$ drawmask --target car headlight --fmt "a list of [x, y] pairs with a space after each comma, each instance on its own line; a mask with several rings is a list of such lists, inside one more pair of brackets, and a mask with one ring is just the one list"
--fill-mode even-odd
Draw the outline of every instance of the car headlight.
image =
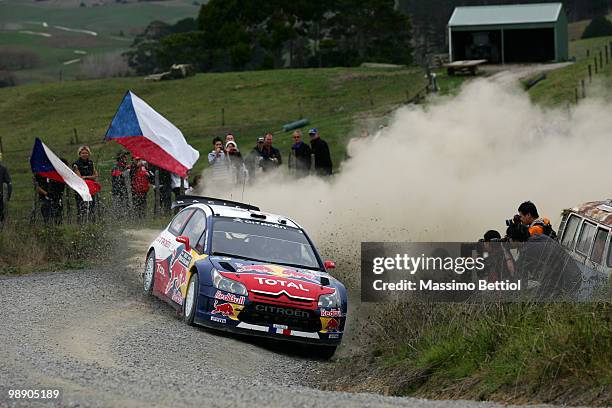
[[248, 294], [246, 287], [241, 283], [237, 281], [227, 278], [223, 276], [214, 268], [212, 269], [213, 279], [213, 286], [218, 289], [227, 292], [233, 293], [239, 295], [247, 296]]
[[336, 308], [340, 307], [340, 299], [337, 291], [333, 292], [335, 293], [329, 294], [325, 294], [320, 296], [318, 302], [318, 307], [323, 308]]

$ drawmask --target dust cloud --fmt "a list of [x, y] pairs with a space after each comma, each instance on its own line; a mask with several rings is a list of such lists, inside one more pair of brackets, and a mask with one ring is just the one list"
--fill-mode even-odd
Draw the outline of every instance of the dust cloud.
[[[609, 154], [612, 150], [612, 114], [603, 100], [585, 100], [574, 108], [544, 109], [533, 104], [518, 85], [483, 79], [469, 82], [455, 97], [439, 97], [426, 106], [409, 106], [397, 110], [386, 128], [376, 135], [354, 140], [350, 145], [350, 159], [343, 163], [339, 172], [330, 181], [312, 177], [296, 180], [280, 174], [258, 179], [256, 184], [223, 195], [228, 198], [256, 204], [266, 211], [290, 216], [306, 229], [325, 256], [334, 257], [337, 252], [358, 254], [360, 241], [476, 241], [488, 228], [505, 232], [504, 220], [513, 216], [522, 201], [533, 200], [542, 216], [549, 216], [557, 229], [561, 210], [586, 201], [611, 197], [607, 176], [609, 169]], [[200, 192], [210, 196], [220, 196], [210, 185]], [[326, 129], [320, 129], [324, 138]]]

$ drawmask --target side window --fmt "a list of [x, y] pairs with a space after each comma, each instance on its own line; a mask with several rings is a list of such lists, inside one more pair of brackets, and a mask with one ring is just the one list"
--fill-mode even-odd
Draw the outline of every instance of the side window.
[[595, 240], [593, 248], [591, 255], [591, 260], [598, 264], [602, 264], [603, 257], [606, 241], [608, 235], [608, 231], [602, 228], [598, 228], [595, 236]]
[[563, 234], [562, 241], [561, 240], [562, 245], [570, 249], [572, 249], [574, 243], [576, 238], [576, 233], [580, 222], [580, 218], [575, 215], [570, 215], [565, 227]]
[[198, 210], [189, 220], [183, 232], [183, 235], [187, 236], [191, 245], [199, 252], [202, 252], [203, 248], [199, 248], [197, 247], [199, 240], [203, 233], [206, 227], [206, 216], [204, 212]]
[[172, 234], [176, 236], [180, 235], [189, 217], [193, 213], [193, 209], [185, 209], [175, 216], [170, 225], [169, 230]]
[[576, 251], [583, 255], [588, 256], [590, 247], [594, 237], [596, 229], [596, 225], [586, 222], [582, 226], [576, 247]]

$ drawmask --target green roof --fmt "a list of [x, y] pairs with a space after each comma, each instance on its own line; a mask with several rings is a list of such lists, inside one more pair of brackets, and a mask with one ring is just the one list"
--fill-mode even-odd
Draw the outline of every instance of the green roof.
[[491, 25], [521, 24], [538, 23], [553, 23], [557, 21], [560, 15], [562, 7], [562, 3], [540, 3], [538, 4], [528, 4], [484, 6], [456, 7], [448, 23], [449, 27], [464, 26]]

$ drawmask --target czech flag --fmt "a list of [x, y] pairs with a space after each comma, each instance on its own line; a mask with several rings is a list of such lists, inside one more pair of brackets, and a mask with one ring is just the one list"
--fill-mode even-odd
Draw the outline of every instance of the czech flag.
[[128, 91], [118, 109], [105, 136], [105, 140], [114, 140], [129, 150], [133, 156], [139, 156], [156, 166], [164, 169], [183, 177], [187, 177], [187, 171], [192, 168], [199, 157], [199, 152], [191, 147], [186, 141], [181, 131], [132, 92]]
[[36, 137], [30, 161], [32, 172], [43, 177], [49, 178], [59, 182], [65, 183], [80, 195], [84, 201], [92, 201], [90, 190], [86, 182], [61, 161], [40, 139]]

